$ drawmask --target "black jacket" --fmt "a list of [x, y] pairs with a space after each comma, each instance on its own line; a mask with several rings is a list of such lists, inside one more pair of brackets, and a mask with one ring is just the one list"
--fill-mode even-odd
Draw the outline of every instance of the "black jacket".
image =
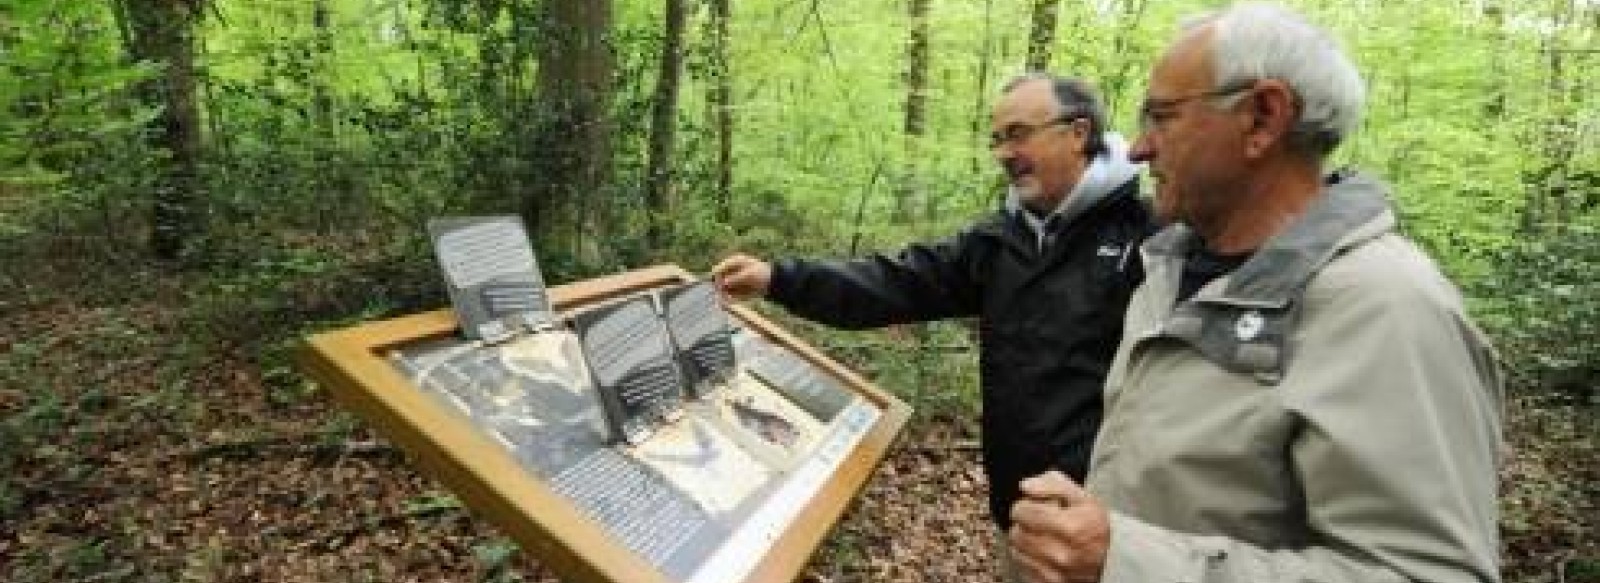
[[984, 466], [990, 481], [990, 512], [1001, 528], [1010, 528], [1009, 513], [1021, 479], [1056, 468], [1082, 483], [1101, 416], [1101, 386], [1121, 335], [1123, 317], [1130, 295], [1142, 279], [1137, 246], [1156, 229], [1147, 206], [1137, 196], [1137, 180], [1131, 180], [1066, 225], [1047, 225], [1050, 243], [1041, 251], [1035, 234], [1015, 212], [999, 211], [946, 240], [909, 246], [894, 257], [879, 254], [847, 262], [824, 263], [790, 259], [777, 262], [767, 297], [799, 316], [836, 327], [854, 329], [965, 316], [979, 316]]

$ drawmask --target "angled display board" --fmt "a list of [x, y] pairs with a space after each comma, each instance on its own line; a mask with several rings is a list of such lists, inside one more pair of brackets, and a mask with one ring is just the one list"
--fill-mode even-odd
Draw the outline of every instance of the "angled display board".
[[705, 396], [714, 389], [725, 384], [736, 365], [732, 335], [733, 329], [713, 287], [709, 285], [686, 285], [662, 294], [662, 311], [680, 357], [685, 387], [693, 396]]
[[450, 218], [431, 220], [428, 226], [449, 293], [459, 318], [462, 335], [470, 339], [500, 341], [512, 335], [517, 326], [537, 327], [554, 323], [554, 316], [538, 266], [520, 219], [502, 216]]
[[[439, 253], [448, 280], [453, 269], [469, 276], [449, 281], [458, 309], [464, 296], [484, 309], [473, 316], [480, 330], [461, 330], [453, 311], [440, 311], [365, 324], [312, 337], [301, 359], [311, 375], [481, 514], [572, 583], [720, 583], [792, 581], [883, 457], [910, 413], [905, 405], [748, 309], [722, 304], [714, 289], [679, 268], [665, 265], [544, 290], [533, 257], [516, 248], [510, 224], [488, 218], [441, 222], [432, 229], [438, 249], [442, 238], [495, 249], [495, 266], [474, 266], [472, 254]], [[494, 295], [532, 281], [539, 297]]]

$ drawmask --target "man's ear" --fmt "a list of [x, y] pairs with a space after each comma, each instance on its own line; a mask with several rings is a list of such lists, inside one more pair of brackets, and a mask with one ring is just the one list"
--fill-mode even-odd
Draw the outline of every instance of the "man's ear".
[[1078, 118], [1069, 123], [1069, 130], [1072, 134], [1076, 148], [1076, 153], [1081, 155], [1088, 146], [1090, 131], [1090, 121], [1086, 118]]
[[1293, 90], [1281, 80], [1269, 79], [1260, 81], [1247, 97], [1249, 101], [1248, 112], [1251, 118], [1251, 125], [1246, 140], [1246, 154], [1250, 157], [1260, 157], [1271, 151], [1286, 140], [1299, 115], [1299, 107]]

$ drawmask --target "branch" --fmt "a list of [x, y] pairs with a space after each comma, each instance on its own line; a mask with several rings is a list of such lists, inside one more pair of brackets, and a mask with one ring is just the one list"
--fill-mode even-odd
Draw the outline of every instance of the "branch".
[[308, 437], [279, 437], [211, 444], [185, 453], [181, 456], [191, 462], [214, 458], [238, 460], [260, 458], [270, 454], [323, 458], [346, 457], [398, 457], [400, 451], [389, 444], [375, 440], [308, 443], [303, 442]]
[[949, 452], [953, 451], [970, 452], [981, 451], [980, 441], [973, 439], [961, 439], [948, 441], [910, 444], [904, 445], [901, 449], [913, 452]]

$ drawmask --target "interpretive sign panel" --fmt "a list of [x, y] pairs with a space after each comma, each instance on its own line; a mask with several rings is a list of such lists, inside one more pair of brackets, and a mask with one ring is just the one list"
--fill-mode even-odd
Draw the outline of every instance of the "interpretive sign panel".
[[[453, 312], [441, 311], [366, 324], [311, 337], [302, 362], [315, 378], [479, 512], [571, 582], [725, 583], [792, 580], [881, 460], [909, 414], [906, 406], [745, 307], [722, 305], [714, 289], [675, 267], [663, 266], [552, 288], [547, 293], [551, 315], [494, 329], [494, 337], [462, 331]], [[461, 289], [529, 279], [479, 274], [458, 257]], [[503, 274], [525, 265], [518, 251], [495, 245]], [[524, 299], [511, 298], [516, 314], [534, 314]], [[487, 299], [485, 323], [503, 318]], [[493, 220], [458, 224], [504, 228]], [[453, 268], [440, 252], [446, 274]]]

